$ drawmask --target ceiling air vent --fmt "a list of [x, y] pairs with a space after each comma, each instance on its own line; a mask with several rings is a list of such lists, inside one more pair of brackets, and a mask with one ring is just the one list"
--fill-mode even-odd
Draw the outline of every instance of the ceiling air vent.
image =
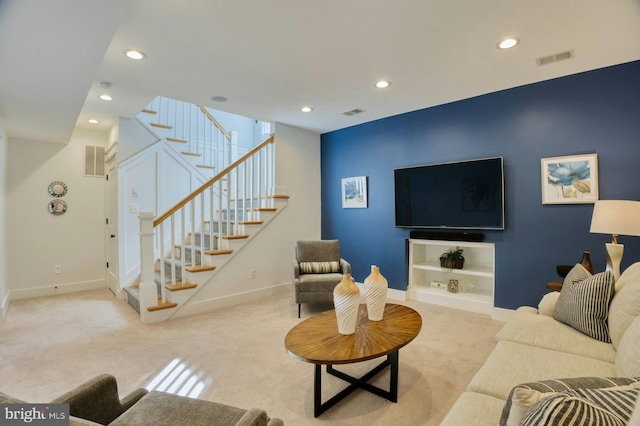
[[350, 116], [364, 112], [365, 111], [359, 108], [356, 108], [349, 111], [348, 111], [341, 113], [347, 116]]
[[574, 57], [574, 51], [572, 50], [559, 53], [542, 57], [536, 59], [537, 65], [540, 66], [549, 64], [563, 60], [570, 59]]

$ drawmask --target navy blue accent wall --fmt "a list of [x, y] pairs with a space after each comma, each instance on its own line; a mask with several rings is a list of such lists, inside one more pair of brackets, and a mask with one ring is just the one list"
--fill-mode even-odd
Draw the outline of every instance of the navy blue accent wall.
[[[546, 282], [557, 279], [556, 264], [574, 264], [580, 261], [583, 251], [589, 251], [596, 271], [605, 270], [605, 244], [611, 236], [589, 233], [593, 205], [542, 205], [540, 158], [589, 153], [598, 153], [600, 199], [625, 199], [640, 200], [640, 61], [620, 65], [502, 91], [383, 119], [321, 135], [322, 211], [322, 239], [340, 239], [342, 256], [351, 262], [355, 280], [362, 282], [369, 273], [371, 264], [379, 265], [391, 288], [404, 290], [406, 285], [406, 242], [410, 230], [394, 226], [393, 168], [497, 156], [504, 156], [506, 227], [505, 231], [483, 231], [486, 241], [496, 243], [495, 306], [512, 309], [522, 305], [536, 305], [546, 290]], [[365, 209], [341, 209], [341, 178], [364, 175], [368, 177], [369, 208]], [[619, 242], [626, 245], [622, 268], [640, 259], [640, 237], [621, 236]]]

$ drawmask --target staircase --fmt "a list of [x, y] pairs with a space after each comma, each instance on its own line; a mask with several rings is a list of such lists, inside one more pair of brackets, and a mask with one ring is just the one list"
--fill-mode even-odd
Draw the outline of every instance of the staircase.
[[239, 152], [237, 132], [228, 131], [221, 125], [205, 107], [200, 106], [164, 97], [157, 97], [144, 108], [137, 118], [157, 135], [172, 145], [175, 151], [180, 154], [203, 173], [208, 173], [208, 177], [212, 177], [216, 170], [222, 170], [238, 157], [243, 152]]
[[[175, 139], [186, 148], [184, 153], [201, 154], [200, 166], [212, 171], [219, 170], [212, 178], [155, 220], [153, 213], [140, 213], [141, 276], [139, 285], [125, 288], [127, 301], [139, 313], [144, 324], [168, 320], [205, 287], [215, 285], [215, 277], [271, 221], [287, 206], [288, 195], [274, 195], [274, 151], [275, 139], [273, 135], [234, 161], [230, 161], [237, 153], [232, 134], [223, 130], [206, 109], [177, 106], [179, 110], [199, 111], [207, 118], [201, 122], [209, 129], [198, 129], [198, 125], [186, 123], [186, 112], [181, 115], [185, 122], [158, 120], [148, 125], [174, 132], [165, 139]], [[163, 115], [148, 107], [142, 113], [159, 118]], [[196, 143], [185, 137], [188, 128], [198, 137]], [[224, 136], [212, 137], [216, 132]], [[175, 117], [181, 114], [166, 114]]]

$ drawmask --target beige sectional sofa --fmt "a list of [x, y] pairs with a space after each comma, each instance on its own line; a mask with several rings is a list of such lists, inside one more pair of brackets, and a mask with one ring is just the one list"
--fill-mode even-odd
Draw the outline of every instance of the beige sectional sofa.
[[[626, 390], [640, 388], [640, 262], [629, 267], [615, 284], [615, 292], [604, 315], [604, 323], [610, 338], [609, 342], [597, 340], [554, 318], [559, 316], [557, 310], [560, 300], [571, 309], [572, 283], [583, 285], [586, 281], [573, 281], [571, 272], [566, 278], [561, 293], [545, 295], [538, 308], [520, 307], [497, 334], [495, 348], [441, 424], [455, 426], [513, 424], [506, 422], [514, 395], [520, 396], [520, 391], [511, 391], [518, 385], [529, 384], [518, 387], [534, 393], [531, 389], [543, 389], [549, 393], [535, 395], [538, 400], [554, 396], [554, 401], [548, 400], [542, 401], [536, 406], [539, 412], [546, 410], [541, 404], [557, 404], [559, 399], [569, 400], [568, 396], [560, 398], [557, 392], [564, 391], [576, 399], [574, 393], [586, 391], [575, 384], [567, 385], [569, 381], [557, 380], [568, 378], [584, 378], [575, 382], [589, 382], [589, 378], [624, 378], [622, 382], [611, 379], [605, 379], [616, 393], [604, 394], [629, 396], [629, 403], [619, 404], [621, 424], [630, 424], [627, 418], [640, 391]], [[580, 310], [574, 309], [572, 313], [580, 315], [592, 315], [588, 308], [579, 305]], [[535, 400], [528, 405], [524, 409], [531, 417]], [[637, 408], [633, 418], [640, 426], [640, 408]], [[627, 385], [624, 391], [617, 391], [620, 384]], [[539, 420], [537, 424], [552, 424]], [[596, 416], [582, 413], [583, 417]]]

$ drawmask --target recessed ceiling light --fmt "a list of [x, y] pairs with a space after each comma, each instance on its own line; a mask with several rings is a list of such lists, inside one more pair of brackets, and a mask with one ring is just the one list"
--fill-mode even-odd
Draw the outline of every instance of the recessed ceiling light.
[[223, 96], [214, 96], [210, 98], [212, 101], [222, 103], [226, 102], [229, 99]]
[[305, 106], [301, 108], [301, 111], [307, 113], [307, 112], [311, 112], [313, 109], [314, 108], [307, 106]]
[[521, 41], [517, 38], [506, 38], [497, 44], [498, 49], [507, 49], [511, 48], [515, 46]]
[[98, 120], [94, 119], [89, 119], [88, 122], [92, 124], [98, 124], [99, 122]]
[[113, 99], [110, 95], [106, 94], [103, 94], [98, 97], [101, 99], [107, 101], [111, 101]]
[[129, 49], [124, 51], [125, 55], [131, 59], [137, 60], [141, 60], [145, 58], [146, 58], [146, 54], [140, 51], [132, 49]]
[[383, 80], [381, 80], [377, 82], [376, 85], [377, 88], [385, 88], [389, 87], [390, 83], [390, 82]]

